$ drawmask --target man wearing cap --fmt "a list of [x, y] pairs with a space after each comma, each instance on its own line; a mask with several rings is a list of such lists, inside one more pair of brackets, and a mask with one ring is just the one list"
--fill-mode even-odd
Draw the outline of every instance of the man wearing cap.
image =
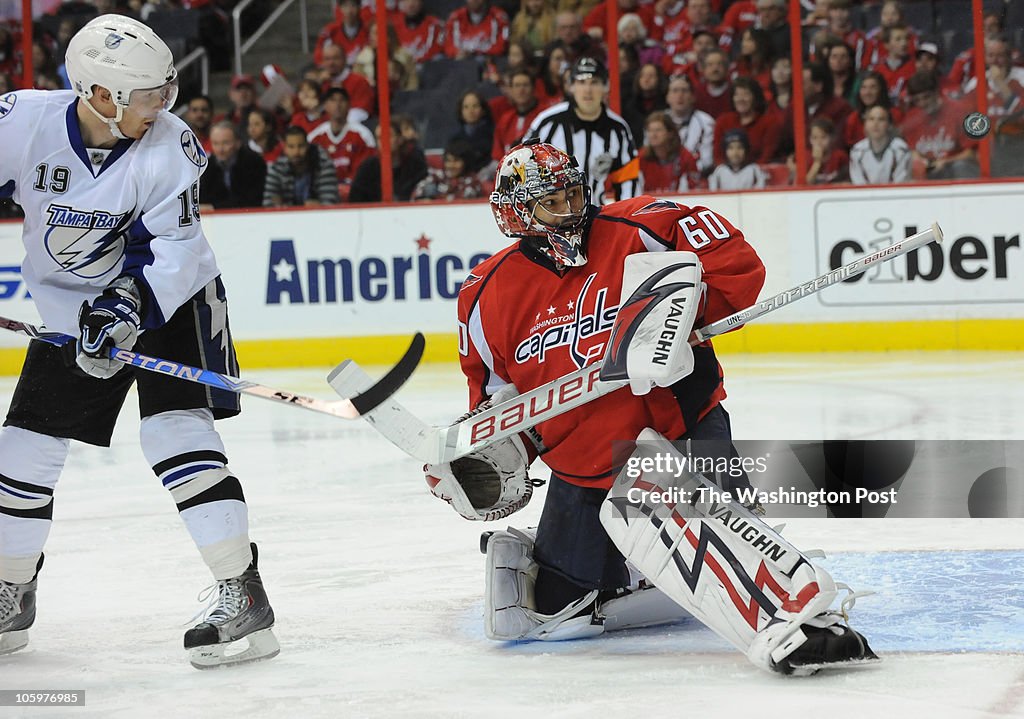
[[240, 136], [245, 136], [245, 128], [249, 114], [252, 110], [256, 109], [255, 81], [251, 74], [235, 74], [232, 79], [229, 94], [229, 99], [232, 105], [232, 110], [214, 119], [214, 123], [224, 120], [230, 121], [239, 128]]
[[543, 142], [556, 146], [575, 158], [580, 168], [589, 178], [594, 204], [598, 205], [639, 195], [642, 191], [637, 150], [628, 125], [622, 117], [607, 108], [604, 101], [608, 90], [608, 73], [599, 60], [584, 56], [576, 61], [571, 71], [569, 88], [570, 99], [552, 106], [538, 115], [526, 133], [527, 137], [537, 136]]

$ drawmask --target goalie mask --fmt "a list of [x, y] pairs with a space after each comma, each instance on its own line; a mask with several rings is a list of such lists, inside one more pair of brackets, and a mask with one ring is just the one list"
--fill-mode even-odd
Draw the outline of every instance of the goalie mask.
[[528, 142], [511, 149], [499, 164], [494, 191], [490, 197], [491, 208], [499, 228], [507, 237], [528, 239], [560, 268], [583, 266], [587, 260], [583, 246], [591, 194], [586, 178], [573, 157], [548, 143]]

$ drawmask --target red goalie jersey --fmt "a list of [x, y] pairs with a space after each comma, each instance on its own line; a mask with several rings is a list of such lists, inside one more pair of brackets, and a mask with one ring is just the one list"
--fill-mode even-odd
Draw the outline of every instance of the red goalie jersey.
[[[764, 282], [764, 266], [751, 246], [729, 221], [705, 207], [690, 207], [644, 195], [589, 210], [595, 214], [586, 241], [588, 263], [559, 274], [552, 264], [525, 240], [510, 246], [474, 268], [462, 286], [458, 300], [461, 365], [468, 379], [471, 406], [475, 406], [509, 382], [521, 393], [601, 360], [618, 307], [625, 256], [644, 251], [688, 250], [696, 253], [702, 262], [705, 287], [696, 327], [717, 320], [754, 303]], [[634, 396], [626, 387], [537, 426], [547, 451], [542, 457], [556, 475], [575, 485], [609, 488], [619, 468], [613, 458], [613, 441], [633, 441], [643, 428], [652, 427], [671, 440], [680, 437], [726, 396], [721, 369], [710, 341], [694, 348], [695, 366], [693, 373], [670, 388], [655, 388], [646, 396]]]

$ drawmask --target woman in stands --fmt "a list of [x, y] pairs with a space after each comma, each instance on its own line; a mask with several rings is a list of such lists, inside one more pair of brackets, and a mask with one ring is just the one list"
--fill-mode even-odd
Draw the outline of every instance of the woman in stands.
[[639, 152], [640, 170], [643, 180], [644, 193], [650, 194], [683, 192], [698, 187], [702, 178], [695, 158], [682, 144], [677, 127], [668, 114], [662, 111], [657, 111], [648, 115], [644, 128], [646, 143]]
[[771, 162], [777, 155], [779, 143], [780, 123], [777, 114], [767, 111], [767, 105], [760, 86], [754, 79], [747, 77], [740, 77], [733, 82], [731, 102], [733, 110], [718, 117], [715, 124], [715, 163], [720, 164], [725, 161], [725, 145], [723, 141], [727, 132], [734, 129], [743, 129], [748, 139], [750, 160], [760, 164]]
[[741, 77], [750, 77], [757, 81], [766, 97], [772, 97], [772, 82], [770, 57], [772, 49], [769, 35], [763, 30], [753, 27], [749, 27], [742, 32], [740, 43], [740, 53], [732, 67], [731, 76], [734, 79]]
[[248, 113], [246, 126], [248, 137], [248, 147], [262, 156], [265, 162], [270, 165], [280, 156], [283, 150], [283, 146], [277, 136], [275, 119], [272, 113], [262, 108], [255, 108]]
[[884, 77], [878, 71], [870, 70], [862, 74], [856, 88], [854, 106], [855, 112], [849, 114], [841, 130], [841, 139], [844, 147], [849, 148], [865, 137], [863, 118], [864, 112], [869, 108], [875, 106], [882, 106], [890, 111], [893, 123], [898, 124], [904, 114], [897, 108], [892, 108], [887, 85]]
[[475, 90], [466, 90], [460, 96], [456, 105], [456, 114], [459, 130], [449, 138], [449, 143], [455, 140], [464, 140], [470, 145], [472, 152], [468, 159], [470, 171], [475, 173], [490, 163], [494, 132], [494, 124], [489, 105], [483, 96]]

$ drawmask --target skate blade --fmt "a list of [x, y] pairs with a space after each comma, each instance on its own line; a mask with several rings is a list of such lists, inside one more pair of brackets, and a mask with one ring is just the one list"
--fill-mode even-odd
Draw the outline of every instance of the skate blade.
[[856, 669], [872, 666], [881, 662], [881, 658], [874, 656], [845, 661], [802, 665], [793, 668], [789, 676], [800, 677], [810, 676], [822, 671]]
[[28, 630], [22, 630], [18, 631], [11, 631], [0, 634], [0, 655], [10, 654], [23, 648], [28, 645]]
[[267, 628], [253, 633], [232, 642], [194, 647], [190, 651], [190, 662], [193, 667], [201, 670], [254, 662], [269, 659], [277, 655], [281, 649], [271, 629]]

